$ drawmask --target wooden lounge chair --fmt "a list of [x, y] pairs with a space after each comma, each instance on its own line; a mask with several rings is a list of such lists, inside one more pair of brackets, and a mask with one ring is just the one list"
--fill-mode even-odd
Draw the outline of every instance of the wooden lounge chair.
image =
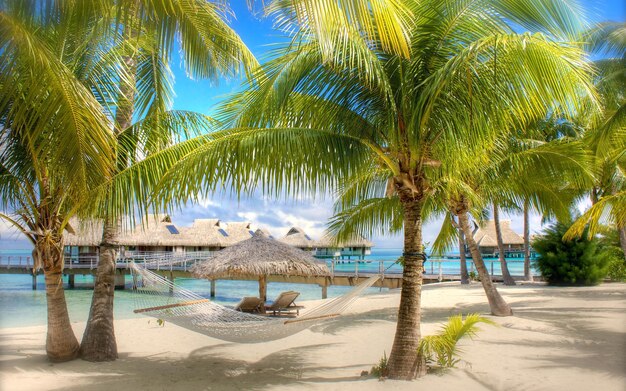
[[254, 313], [259, 313], [262, 311], [264, 303], [260, 298], [256, 297], [243, 297], [239, 303], [235, 306], [235, 310], [243, 312]]
[[274, 301], [272, 304], [265, 306], [265, 312], [274, 316], [285, 315], [293, 315], [294, 313], [299, 316], [299, 310], [304, 308], [303, 306], [299, 306], [295, 304], [295, 299], [299, 296], [300, 292], [291, 291], [287, 291], [281, 293]]

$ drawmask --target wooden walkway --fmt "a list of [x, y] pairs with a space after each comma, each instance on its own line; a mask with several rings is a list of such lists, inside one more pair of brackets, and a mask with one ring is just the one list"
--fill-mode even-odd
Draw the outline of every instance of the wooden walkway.
[[[327, 295], [327, 288], [332, 285], [343, 286], [355, 286], [362, 280], [377, 275], [381, 277], [374, 286], [394, 289], [402, 287], [402, 272], [400, 266], [389, 260], [351, 261], [334, 260], [330, 261], [331, 277], [268, 276], [268, 282], [311, 284], [319, 285], [324, 299]], [[205, 260], [206, 254], [200, 259], [194, 253], [137, 260], [144, 261], [149, 269], [173, 281], [176, 278], [193, 278], [190, 269], [195, 263]], [[450, 273], [451, 267], [445, 264], [453, 264], [458, 265], [459, 259], [430, 259], [422, 277], [425, 284], [446, 281], [460, 281], [460, 274]], [[37, 277], [42, 271], [33, 269], [32, 257], [16, 256], [0, 256], [0, 273], [9, 274], [28, 274], [32, 276], [33, 282], [33, 289], [36, 289]], [[66, 260], [64, 274], [68, 276], [68, 288], [74, 288], [74, 275], [95, 275], [97, 264], [97, 257], [83, 257]], [[117, 263], [116, 274], [116, 288], [123, 289], [126, 283], [125, 276], [130, 274], [130, 260], [119, 259]], [[495, 261], [486, 261], [494, 281], [502, 281], [502, 276], [493, 274]], [[215, 296], [216, 286], [216, 281], [211, 281], [211, 296]], [[509, 264], [523, 262], [523, 260], [508, 260]], [[236, 280], [246, 280], [239, 276]], [[513, 276], [521, 280], [522, 276]], [[255, 280], [253, 277], [247, 280]]]

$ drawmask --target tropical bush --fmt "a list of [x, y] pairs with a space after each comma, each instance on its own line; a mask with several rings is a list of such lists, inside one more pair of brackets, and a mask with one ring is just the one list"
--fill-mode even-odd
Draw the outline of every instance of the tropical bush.
[[617, 281], [626, 282], [626, 259], [623, 257], [619, 257], [615, 256], [610, 259], [608, 266], [608, 270], [607, 277], [612, 281]]
[[608, 258], [607, 277], [612, 281], [621, 281], [626, 282], [626, 258], [623, 251], [620, 246], [620, 241], [618, 231], [615, 227], [605, 227], [599, 240], [603, 252]]
[[442, 368], [449, 368], [454, 367], [459, 360], [458, 356], [461, 351], [458, 347], [457, 344], [460, 339], [466, 336], [473, 338], [480, 329], [477, 326], [478, 323], [484, 323], [494, 325], [496, 324], [489, 319], [475, 313], [466, 315], [465, 319], [459, 314], [448, 318], [448, 323], [444, 325], [438, 334], [424, 337], [420, 342], [418, 350], [418, 354], [419, 358], [424, 359], [427, 365], [432, 366], [433, 363]]
[[608, 267], [611, 255], [599, 245], [599, 239], [595, 237], [589, 238], [586, 233], [577, 238], [570, 240], [563, 240], [563, 236], [569, 228], [568, 224], [557, 222], [546, 229], [543, 234], [539, 236], [533, 241], [532, 245], [538, 255], [535, 265], [547, 282], [552, 285], [595, 285], [602, 281], [607, 275]]
[[378, 364], [372, 367], [370, 374], [375, 377], [381, 378], [382, 377], [386, 377], [387, 373], [387, 364], [388, 360], [385, 351], [384, 354], [381, 358]]

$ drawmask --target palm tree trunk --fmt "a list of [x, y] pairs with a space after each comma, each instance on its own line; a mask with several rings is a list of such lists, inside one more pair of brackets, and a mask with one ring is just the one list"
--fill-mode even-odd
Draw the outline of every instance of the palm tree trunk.
[[508, 286], [517, 285], [509, 272], [505, 257], [505, 250], [503, 241], [501, 228], [499, 216], [499, 209], [496, 203], [494, 201], [493, 208], [493, 212], [494, 222], [499, 252], [499, 257], [503, 279], [504, 284]]
[[79, 349], [79, 345], [71, 326], [62, 281], [63, 259], [63, 248], [62, 241], [53, 243], [43, 237], [37, 240], [33, 256], [38, 258], [37, 262], [43, 266], [46, 288], [47, 310], [47, 326], [46, 351], [48, 359], [53, 362], [62, 362], [75, 359], [78, 355]]
[[496, 316], [508, 316], [512, 315], [512, 311], [509, 305], [501, 296], [492, 282], [477, 245], [473, 238], [467, 212], [464, 212], [458, 215], [459, 223], [464, 232], [466, 241], [468, 245], [483, 287], [489, 302], [491, 313]]
[[404, 215], [404, 245], [403, 254], [404, 264], [401, 294], [396, 331], [394, 341], [387, 365], [387, 374], [388, 378], [409, 380], [425, 373], [425, 367], [418, 358], [416, 353], [421, 335], [420, 327], [421, 319], [420, 309], [424, 252], [422, 237], [422, 215], [423, 200], [400, 194]]
[[530, 266], [530, 246], [529, 211], [530, 207], [528, 197], [524, 201], [524, 277], [526, 281], [533, 281], [533, 278]]
[[460, 264], [461, 284], [469, 284], [469, 277], [467, 267], [467, 261], [466, 256], [465, 241], [463, 231], [459, 228], [459, 244], [460, 260]]
[[107, 221], [104, 227], [94, 288], [89, 317], [81, 344], [80, 354], [82, 359], [95, 362], [112, 361], [118, 358], [117, 345], [114, 330], [114, 321], [113, 308], [115, 281], [116, 259], [116, 251], [115, 246], [111, 245], [112, 240], [117, 232], [116, 226]]
[[619, 232], [620, 244], [625, 257], [626, 257], [626, 227], [620, 227], [622, 228], [618, 228]]
[[[90, 311], [90, 315], [82, 341], [81, 354], [82, 358], [89, 361], [112, 361], [118, 358], [116, 341], [113, 324], [114, 289], [116, 250], [111, 240], [117, 235], [118, 221], [112, 222], [108, 217], [104, 224], [102, 241], [100, 245], [100, 251], [92, 301]], [[134, 108], [135, 85], [136, 75], [136, 58], [132, 56], [125, 56], [124, 61], [129, 77], [127, 81], [121, 81], [115, 122], [116, 134], [129, 127], [132, 123]], [[118, 168], [123, 169], [128, 158], [127, 156], [118, 156]], [[129, 28], [124, 31], [125, 37], [135, 37], [137, 33], [134, 29]]]

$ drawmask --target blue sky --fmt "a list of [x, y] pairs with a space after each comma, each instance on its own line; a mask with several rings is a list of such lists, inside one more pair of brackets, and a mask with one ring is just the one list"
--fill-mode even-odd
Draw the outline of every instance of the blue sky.
[[[279, 201], [265, 198], [258, 194], [253, 194], [249, 198], [239, 201], [225, 197], [206, 199], [172, 214], [173, 222], [184, 226], [191, 224], [194, 218], [218, 218], [224, 221], [252, 221], [256, 227], [268, 228], [274, 235], [283, 236], [291, 226], [299, 226], [314, 237], [319, 237], [323, 232], [327, 220], [332, 214], [332, 197], [321, 195], [314, 200], [306, 199], [287, 201]], [[241, 79], [221, 79], [217, 84], [202, 80], [190, 80], [177, 62], [174, 66], [176, 96], [174, 102], [174, 108], [211, 114], [216, 106], [225, 96], [239, 88]], [[272, 29], [272, 21], [250, 12], [243, 0], [230, 1], [234, 14], [230, 24], [239, 34], [258, 59], [262, 61], [272, 43], [284, 40], [280, 33]], [[608, 0], [590, 1], [582, 1], [588, 11], [589, 21], [602, 21], [607, 20], [622, 21], [626, 20], [626, 2], [622, 0]], [[0, 221], [0, 249], [29, 248], [28, 243], [16, 232]], [[402, 246], [402, 236], [380, 236], [372, 238], [378, 248], [398, 248]], [[424, 236], [426, 242], [433, 241], [437, 233], [440, 221], [426, 223]], [[522, 216], [511, 215], [512, 227], [518, 232], [522, 232]], [[532, 231], [541, 231], [540, 216], [531, 216]]]

